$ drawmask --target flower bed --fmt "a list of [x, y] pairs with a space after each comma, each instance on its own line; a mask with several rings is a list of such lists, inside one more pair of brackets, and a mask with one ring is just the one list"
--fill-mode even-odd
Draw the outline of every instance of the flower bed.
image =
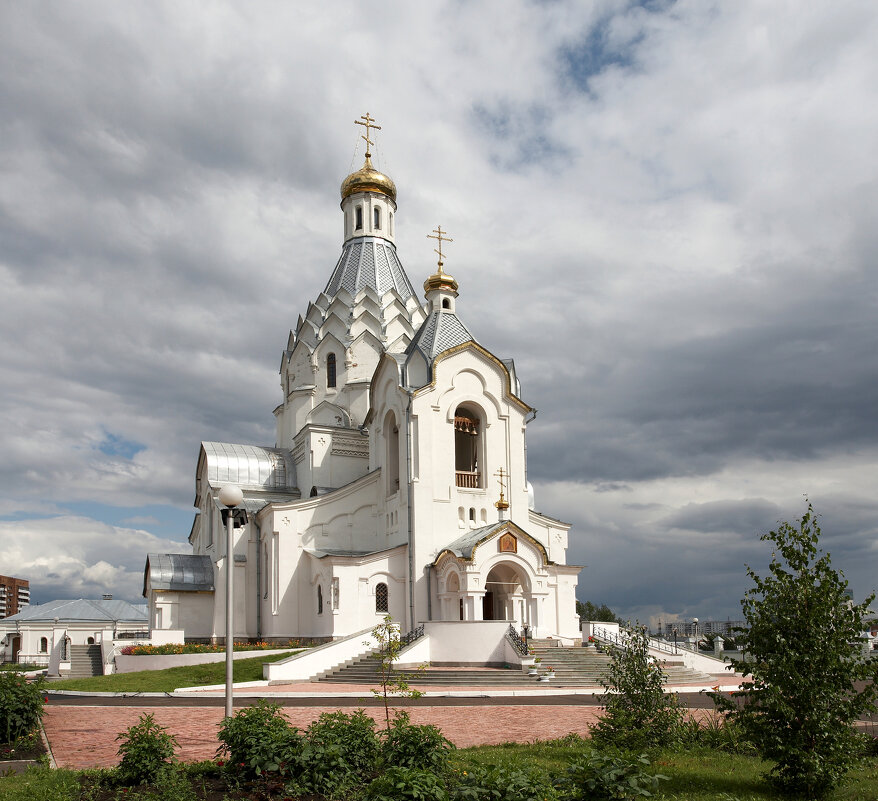
[[[187, 643], [189, 644], [170, 643], [161, 645], [131, 645], [123, 647], [119, 653], [126, 656], [148, 656], [194, 654], [225, 653], [225, 645]], [[290, 640], [285, 643], [270, 643], [266, 642], [246, 643], [236, 643], [233, 648], [234, 652], [246, 651], [280, 650], [302, 647], [299, 640]]]

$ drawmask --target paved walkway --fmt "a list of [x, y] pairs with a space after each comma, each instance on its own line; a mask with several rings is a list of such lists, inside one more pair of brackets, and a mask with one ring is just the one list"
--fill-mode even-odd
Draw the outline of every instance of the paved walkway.
[[[179, 758], [186, 762], [213, 758], [218, 745], [217, 734], [224, 712], [222, 689], [209, 689], [186, 695], [118, 696], [52, 693], [43, 724], [57, 765], [75, 768], [108, 767], [119, 763], [117, 735], [136, 723], [142, 714], [149, 713], [177, 737], [180, 745]], [[585, 736], [601, 714], [595, 691], [552, 689], [515, 690], [480, 687], [439, 688], [424, 684], [425, 697], [401, 701], [398, 706], [407, 708], [414, 724], [433, 723], [458, 747], [551, 739], [573, 732]], [[327, 685], [306, 682], [286, 685], [236, 687], [236, 708], [253, 703], [256, 697], [269, 696], [283, 705], [283, 712], [293, 724], [303, 729], [325, 711], [364, 709], [381, 725], [384, 715], [383, 708], [364, 685]], [[680, 700], [686, 707], [713, 707], [698, 685], [672, 688], [683, 693]]]

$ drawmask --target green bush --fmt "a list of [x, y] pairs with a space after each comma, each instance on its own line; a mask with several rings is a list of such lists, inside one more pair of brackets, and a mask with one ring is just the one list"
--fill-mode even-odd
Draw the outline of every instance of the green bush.
[[397, 713], [389, 729], [382, 733], [381, 748], [381, 760], [383, 764], [404, 767], [425, 769], [438, 773], [444, 772], [447, 767], [449, 755], [454, 746], [450, 741], [443, 736], [440, 729], [432, 725], [411, 725], [409, 716], [405, 713]]
[[342, 712], [324, 713], [308, 727], [306, 735], [307, 742], [301, 756], [301, 769], [294, 786], [297, 791], [333, 796], [369, 780], [374, 774], [379, 752], [379, 742], [375, 732], [375, 721], [361, 709], [349, 714]]
[[488, 765], [475, 767], [470, 770], [455, 773], [450, 792], [452, 801], [556, 801], [559, 795], [550, 778], [540, 769], [533, 767], [502, 767]]
[[300, 770], [305, 740], [296, 728], [291, 726], [281, 712], [278, 704], [260, 698], [256, 705], [239, 710], [231, 717], [223, 720], [218, 736], [222, 744], [217, 751], [217, 756], [226, 758], [230, 769], [247, 777], [252, 777], [267, 772], [297, 775]]
[[591, 751], [576, 760], [570, 767], [567, 774], [567, 783], [568, 797], [574, 801], [590, 801], [594, 799], [606, 799], [614, 801], [635, 801], [639, 798], [650, 797], [660, 781], [668, 778], [659, 774], [651, 774], [645, 769], [650, 767], [650, 760], [644, 753], [636, 757], [596, 751]]
[[22, 675], [15, 672], [1, 672], [0, 677], [0, 736], [3, 742], [11, 743], [36, 731], [42, 718], [44, 698], [42, 680], [30, 682]]
[[392, 767], [375, 779], [365, 788], [364, 797], [367, 801], [405, 801], [409, 799], [416, 801], [448, 801], [449, 797], [448, 792], [441, 778], [429, 771], [405, 767]]
[[156, 722], [151, 714], [143, 714], [138, 723], [132, 726], [124, 733], [119, 734], [116, 739], [123, 741], [117, 752], [123, 757], [117, 769], [117, 776], [120, 782], [127, 785], [133, 785], [155, 781], [161, 770], [172, 763], [178, 743], [176, 738]]
[[683, 719], [683, 713], [678, 704], [676, 696], [664, 692], [665, 676], [656, 660], [649, 654], [649, 639], [644, 627], [627, 625], [619, 628], [626, 639], [623, 647], [613, 649], [607, 674], [601, 681], [607, 691], [601, 698], [606, 712], [592, 732], [592, 738], [598, 745], [634, 751], [668, 745], [674, 742]]

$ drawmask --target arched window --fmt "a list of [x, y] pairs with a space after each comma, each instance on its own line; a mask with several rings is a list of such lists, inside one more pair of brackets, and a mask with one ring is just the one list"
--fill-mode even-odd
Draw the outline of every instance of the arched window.
[[355, 226], [355, 230], [362, 230], [363, 226], [363, 211], [362, 206], [357, 206], [355, 213], [355, 219], [356, 223]]
[[317, 587], [317, 609], [318, 615], [323, 613], [323, 601], [322, 586], [318, 584]]
[[48, 653], [48, 640], [45, 636], [40, 639], [40, 653]]
[[447, 297], [442, 300], [442, 308], [445, 309], [450, 309], [451, 306], [450, 301]]
[[393, 495], [399, 490], [400, 483], [399, 478], [399, 431], [394, 413], [390, 411], [385, 418], [384, 427], [384, 433], [386, 445], [386, 455], [387, 495]]
[[381, 229], [381, 212], [380, 208], [376, 207], [373, 210], [374, 229], [379, 230]]
[[389, 212], [388, 216], [389, 226], [389, 233], [392, 237], [393, 233], [393, 216], [392, 212]]
[[336, 387], [337, 376], [336, 365], [336, 355], [333, 353], [329, 353], [326, 359], [326, 379], [328, 388], [332, 388]]
[[456, 486], [464, 488], [477, 488], [482, 487], [480, 469], [481, 428], [479, 419], [474, 413], [463, 407], [459, 407], [455, 412], [454, 424]]
[[87, 640], [87, 644], [89, 645], [93, 645], [95, 644], [95, 640], [94, 637], [88, 637]]
[[269, 573], [268, 566], [268, 554], [267, 543], [263, 544], [262, 565], [262, 573], [261, 578], [264, 584], [263, 599], [268, 599], [268, 577]]
[[375, 609], [376, 613], [387, 613], [389, 610], [389, 596], [387, 584], [382, 582], [382, 583], [377, 584], [375, 595]]
[[477, 521], [476, 520], [476, 510], [474, 507], [470, 507], [469, 512], [469, 520], [473, 522]]

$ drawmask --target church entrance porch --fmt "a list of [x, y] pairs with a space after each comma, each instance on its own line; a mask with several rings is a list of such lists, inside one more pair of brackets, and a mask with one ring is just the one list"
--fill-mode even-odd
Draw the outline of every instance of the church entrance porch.
[[496, 565], [490, 570], [485, 581], [485, 594], [483, 600], [483, 620], [516, 620], [528, 623], [527, 607], [530, 596], [530, 583], [526, 575], [514, 564], [505, 562]]

